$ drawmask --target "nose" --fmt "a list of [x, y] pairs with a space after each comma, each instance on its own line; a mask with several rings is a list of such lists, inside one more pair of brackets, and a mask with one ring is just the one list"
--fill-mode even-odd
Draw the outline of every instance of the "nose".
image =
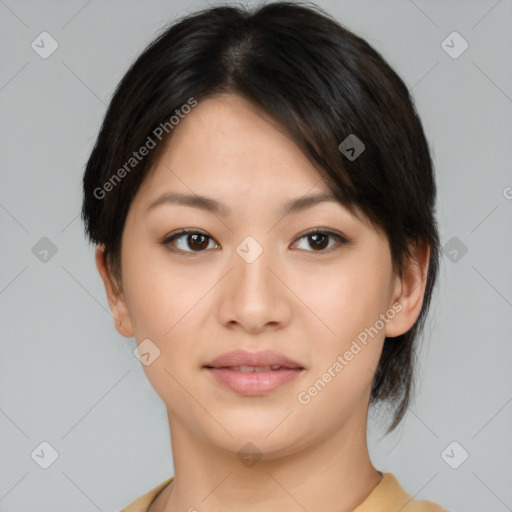
[[293, 295], [287, 286], [287, 280], [283, 264], [279, 262], [277, 257], [273, 256], [270, 248], [263, 248], [262, 252], [254, 259], [254, 250], [261, 251], [253, 242], [247, 245], [241, 244], [234, 253], [231, 261], [232, 269], [226, 276], [220, 289], [220, 302], [218, 306], [218, 317], [223, 326], [233, 329], [237, 327], [251, 333], [255, 333], [283, 328], [290, 321], [292, 314], [292, 305], [290, 301]]

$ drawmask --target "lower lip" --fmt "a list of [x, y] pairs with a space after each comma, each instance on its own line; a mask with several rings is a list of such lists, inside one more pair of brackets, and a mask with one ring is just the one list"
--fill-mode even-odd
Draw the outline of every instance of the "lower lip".
[[298, 377], [302, 370], [301, 368], [289, 369], [285, 368], [276, 370], [257, 372], [253, 371], [249, 372], [244, 372], [233, 370], [226, 368], [206, 368], [210, 373], [218, 382], [227, 387], [236, 393], [246, 396], [259, 396], [267, 394]]

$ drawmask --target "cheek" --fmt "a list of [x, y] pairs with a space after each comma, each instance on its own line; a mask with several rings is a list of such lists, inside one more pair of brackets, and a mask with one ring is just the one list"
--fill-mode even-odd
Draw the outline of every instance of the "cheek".
[[128, 307], [137, 345], [146, 339], [150, 339], [158, 356], [150, 365], [143, 365], [143, 369], [154, 388], [160, 396], [179, 397], [183, 392], [178, 383], [184, 380], [183, 373], [185, 368], [184, 361], [200, 362], [197, 352], [197, 344], [193, 343], [194, 333], [198, 333], [198, 319], [208, 314], [208, 301], [201, 300], [214, 283], [212, 279], [201, 279], [201, 272], [182, 272], [177, 265], [171, 265], [165, 257], [165, 251], [155, 250], [148, 251], [138, 250], [129, 251], [129, 245], [123, 257], [123, 273]]
[[374, 262], [369, 262], [369, 258], [359, 257], [344, 260], [340, 265], [333, 266], [328, 269], [320, 268], [315, 271], [304, 272], [301, 278], [296, 279], [294, 290], [307, 307], [303, 317], [312, 328], [313, 323], [317, 324], [320, 330], [317, 339], [320, 345], [326, 347], [335, 346], [338, 350], [349, 344], [358, 334], [374, 324], [385, 310], [388, 299], [388, 280], [387, 269], [382, 267], [378, 268]]
[[313, 333], [309, 337], [315, 345], [310, 352], [314, 355], [308, 377], [301, 391], [307, 394], [305, 399], [311, 399], [311, 409], [306, 408], [304, 412], [315, 411], [310, 417], [323, 418], [327, 423], [335, 417], [344, 422], [357, 408], [367, 406], [366, 397], [369, 392], [375, 371], [378, 365], [384, 339], [384, 330], [376, 331], [372, 329], [384, 309], [386, 293], [384, 284], [380, 285], [377, 275], [363, 272], [358, 273], [360, 265], [355, 265], [348, 271], [340, 269], [339, 278], [326, 280], [322, 293], [316, 293], [312, 302], [308, 304], [322, 320], [321, 328], [322, 335], [314, 334], [313, 322], [318, 327], [319, 323], [316, 316], [309, 315], [309, 326], [304, 326], [305, 332]]
[[[321, 390], [315, 398], [319, 414], [340, 414], [357, 406], [370, 387], [380, 356], [384, 339], [384, 329], [376, 329], [375, 325], [381, 328], [380, 315], [385, 312], [387, 306], [389, 282], [388, 268], [381, 262], [359, 255], [358, 258], [347, 258], [336, 269], [332, 268], [308, 277], [307, 288], [303, 288], [301, 293], [305, 294], [307, 289], [313, 290], [304, 301], [315, 314], [308, 313], [304, 317], [306, 324], [302, 329], [312, 334], [308, 337], [314, 344], [314, 361], [307, 384]], [[338, 405], [333, 408], [333, 403]]]
[[123, 271], [125, 278], [125, 286], [129, 310], [136, 336], [150, 337], [152, 336], [165, 342], [175, 336], [175, 332], [181, 324], [186, 324], [188, 312], [193, 313], [195, 309], [208, 289], [208, 283], [198, 277], [199, 269], [193, 273], [182, 272], [183, 268], [172, 264], [162, 248], [147, 250], [126, 250], [123, 261]]

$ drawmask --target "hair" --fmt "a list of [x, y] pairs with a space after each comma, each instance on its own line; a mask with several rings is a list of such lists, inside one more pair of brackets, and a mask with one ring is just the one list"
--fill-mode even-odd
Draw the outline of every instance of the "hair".
[[[169, 126], [169, 118], [192, 99], [198, 101], [221, 94], [237, 94], [277, 121], [320, 173], [338, 199], [350, 212], [387, 235], [395, 274], [402, 277], [404, 268], [411, 260], [410, 243], [430, 247], [429, 262], [422, 308], [416, 321], [409, 331], [392, 339], [386, 338], [371, 389], [370, 405], [385, 401], [395, 409], [388, 433], [398, 425], [410, 404], [414, 378], [416, 340], [423, 330], [438, 272], [439, 258], [439, 237], [435, 216], [436, 185], [429, 147], [409, 90], [397, 74], [377, 51], [314, 4], [298, 2], [274, 2], [251, 8], [240, 6], [215, 6], [185, 16], [165, 27], [132, 64], [115, 90], [84, 172], [82, 216], [90, 243], [101, 244], [111, 273], [122, 289], [121, 240], [126, 217], [133, 198], [172, 134], [172, 127], [131, 173], [121, 172], [135, 151], [145, 144], [157, 127]], [[339, 146], [352, 133], [364, 143], [364, 151], [355, 159], [344, 157]]]

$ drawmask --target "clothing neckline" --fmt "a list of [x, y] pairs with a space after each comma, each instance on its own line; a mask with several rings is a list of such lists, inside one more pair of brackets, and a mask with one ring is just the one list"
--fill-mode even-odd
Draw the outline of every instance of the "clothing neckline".
[[[429, 508], [421, 509], [436, 512], [447, 512], [445, 509], [430, 501], [417, 501], [406, 492], [392, 473], [379, 472], [382, 477], [380, 481], [363, 501], [352, 512], [383, 512], [391, 510], [399, 510], [408, 511], [414, 509], [408, 507], [409, 503], [416, 510], [415, 504], [431, 505]], [[122, 509], [120, 512], [148, 512], [149, 509], [166, 487], [174, 481], [174, 476], [172, 476]]]
[[[164, 491], [174, 480], [174, 476], [173, 476], [152, 490], [155, 494], [153, 498], [148, 507], [148, 511], [154, 504], [158, 498]], [[380, 475], [380, 479], [376, 486], [372, 490], [367, 497], [363, 502], [364, 503], [370, 494], [372, 494], [375, 490], [382, 482], [384, 478], [384, 474], [378, 470], [378, 474]]]

